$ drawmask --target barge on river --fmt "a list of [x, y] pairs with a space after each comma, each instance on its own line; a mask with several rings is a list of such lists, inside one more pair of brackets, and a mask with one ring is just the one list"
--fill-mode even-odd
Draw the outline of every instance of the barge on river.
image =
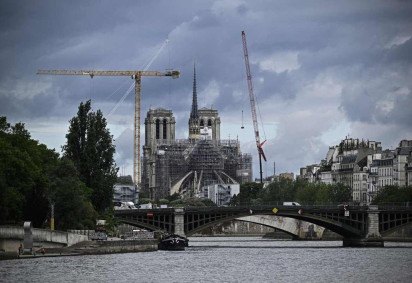
[[158, 247], [159, 250], [171, 250], [178, 251], [185, 250], [185, 247], [189, 246], [188, 245], [188, 239], [184, 237], [174, 234], [170, 234], [162, 237], [159, 242]]

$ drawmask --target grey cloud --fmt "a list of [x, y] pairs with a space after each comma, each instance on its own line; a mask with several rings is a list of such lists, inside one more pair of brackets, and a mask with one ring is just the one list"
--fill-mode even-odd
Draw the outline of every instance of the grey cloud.
[[[412, 3], [399, 1], [308, 1], [263, 1], [227, 2], [230, 7], [224, 7], [225, 2], [209, 1], [121, 1], [115, 5], [110, 1], [73, 1], [67, 2], [45, 1], [0, 1], [0, 113], [17, 120], [57, 117], [61, 120], [67, 120], [74, 116], [79, 102], [91, 98], [95, 108], [101, 108], [106, 115], [113, 108], [133, 81], [128, 78], [42, 77], [34, 75], [38, 68], [50, 68], [141, 69], [154, 55], [164, 40], [169, 37], [170, 42], [149, 69], [162, 70], [169, 68], [179, 69], [183, 73], [179, 79], [161, 78], [144, 78], [142, 82], [142, 120], [150, 107], [162, 107], [172, 109], [177, 119], [177, 131], [184, 139], [191, 102], [193, 60], [197, 63], [199, 105], [210, 107], [206, 90], [213, 80], [221, 94], [213, 101], [213, 107], [228, 117], [239, 115], [239, 109], [248, 105], [248, 99], [240, 31], [246, 30], [255, 90], [261, 103], [271, 103], [271, 110], [292, 105], [308, 92], [306, 88], [320, 75], [327, 74], [343, 89], [335, 105], [354, 126], [354, 131], [379, 125], [404, 125], [404, 131], [397, 136], [411, 135], [411, 89], [411, 39], [397, 45], [387, 46], [397, 36], [410, 36]], [[295, 133], [280, 131], [273, 148], [268, 147], [268, 158], [278, 160], [279, 170], [293, 171], [303, 165], [324, 155], [323, 150], [310, 153], [306, 145], [318, 143], [328, 148], [318, 140], [321, 133], [328, 130], [322, 121], [333, 117], [320, 117], [315, 121], [322, 130], [308, 131], [301, 127], [299, 119], [288, 120], [286, 111], [277, 113], [263, 113], [280, 123], [280, 129], [295, 129]], [[259, 70], [258, 61], [283, 52], [296, 52], [300, 68], [279, 73]], [[133, 118], [133, 92], [110, 118], [113, 125], [127, 125]], [[31, 85], [37, 83], [51, 83], [48, 91], [40, 91], [35, 95], [28, 89], [28, 99], [12, 96], [19, 84]], [[124, 133], [116, 139], [119, 160], [126, 160], [130, 156], [131, 137]], [[312, 97], [317, 103], [294, 106], [290, 111], [308, 111], [316, 114], [326, 103], [322, 95]], [[252, 135], [251, 140], [241, 141], [250, 152], [255, 152]], [[117, 93], [110, 96], [121, 84], [126, 85]], [[235, 91], [245, 97], [234, 97]], [[385, 134], [381, 134], [375, 138], [383, 138]], [[289, 145], [294, 151], [287, 151]]]
[[116, 150], [116, 161], [119, 166], [124, 165], [129, 163], [133, 163], [133, 144], [129, 142], [133, 139], [133, 130], [128, 128], [122, 132], [118, 137], [115, 137], [115, 142], [114, 142]]

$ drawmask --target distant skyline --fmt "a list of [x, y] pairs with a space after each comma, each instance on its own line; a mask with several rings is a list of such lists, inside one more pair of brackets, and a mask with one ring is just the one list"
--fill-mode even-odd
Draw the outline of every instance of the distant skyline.
[[181, 77], [174, 80], [162, 77], [142, 79], [141, 143], [144, 144], [144, 119], [149, 109], [161, 107], [172, 110], [176, 119], [176, 139], [188, 138], [188, 123], [192, 99], [193, 64], [196, 60], [198, 106], [217, 109], [221, 118], [221, 139], [239, 139], [243, 153], [251, 153], [254, 160], [254, 177], [259, 175], [258, 158], [253, 132], [242, 47], [241, 30], [246, 32], [254, 89], [258, 103], [258, 118], [264, 127], [260, 129], [261, 140], [268, 139], [263, 148], [268, 160], [264, 166], [264, 176], [272, 175], [275, 161], [277, 173], [288, 172], [299, 173], [299, 168], [319, 161], [325, 157], [329, 146], [337, 145], [346, 136], [380, 141], [384, 149], [396, 148], [400, 140], [412, 138], [412, 1], [244, 1], [238, 0], [204, 1], [14, 1], [0, 1], [0, 115], [5, 115], [10, 123], [23, 122], [33, 137], [60, 153], [71, 118], [76, 115], [79, 102], [92, 99], [93, 110], [101, 109], [107, 120], [116, 145], [116, 162], [120, 169], [119, 173], [132, 175], [134, 92], [124, 95], [133, 82], [130, 78], [46, 76], [36, 76], [37, 69], [142, 70], [152, 60], [149, 70], [177, 69], [181, 71]]

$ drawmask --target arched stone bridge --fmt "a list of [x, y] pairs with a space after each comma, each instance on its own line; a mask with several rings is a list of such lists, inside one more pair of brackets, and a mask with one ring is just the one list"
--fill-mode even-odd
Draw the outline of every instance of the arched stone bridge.
[[343, 207], [333, 206], [253, 206], [249, 207], [195, 207], [153, 209], [115, 210], [115, 216], [118, 221], [150, 230], [162, 230], [166, 232], [178, 234], [184, 236], [189, 236], [209, 226], [215, 225], [220, 222], [229, 221], [241, 217], [253, 215], [273, 215], [292, 218], [309, 222], [323, 227], [343, 236], [343, 246], [383, 246], [383, 242], [382, 235], [407, 224], [412, 222], [412, 207], [348, 206], [349, 215], [345, 216], [345, 211]]
[[274, 215], [250, 215], [236, 218], [235, 220], [257, 224], [268, 227], [277, 229], [282, 231], [289, 235], [294, 239], [318, 240], [322, 239], [325, 228], [315, 224], [291, 218]]

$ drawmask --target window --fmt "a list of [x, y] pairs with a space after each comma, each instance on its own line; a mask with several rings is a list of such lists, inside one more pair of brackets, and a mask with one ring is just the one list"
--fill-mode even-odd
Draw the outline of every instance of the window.
[[160, 137], [160, 120], [158, 119], [156, 119], [156, 139], [159, 139]]
[[212, 120], [210, 118], [208, 121], [208, 126], [211, 127], [212, 125]]
[[163, 139], [167, 139], [167, 121], [165, 118], [163, 121]]

